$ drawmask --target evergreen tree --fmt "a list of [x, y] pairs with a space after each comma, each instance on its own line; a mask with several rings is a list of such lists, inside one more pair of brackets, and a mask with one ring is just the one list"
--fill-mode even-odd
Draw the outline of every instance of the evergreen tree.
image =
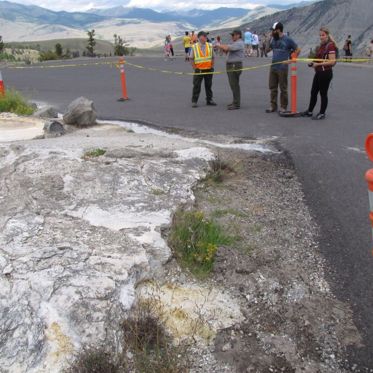
[[87, 32], [88, 36], [88, 44], [86, 48], [88, 52], [87, 55], [91, 57], [95, 57], [94, 50], [96, 44], [95, 37], [95, 30], [92, 30]]
[[61, 44], [59, 43], [58, 42], [55, 46], [55, 52], [58, 58], [61, 58], [63, 54], [63, 49]]

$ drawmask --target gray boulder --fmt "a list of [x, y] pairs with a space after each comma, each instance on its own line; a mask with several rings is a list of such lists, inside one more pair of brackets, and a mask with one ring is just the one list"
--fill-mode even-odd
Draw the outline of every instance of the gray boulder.
[[56, 121], [48, 121], [50, 122], [46, 122], [43, 129], [45, 138], [56, 137], [57, 137], [61, 136], [65, 134], [65, 130], [63, 126], [60, 122]]
[[67, 110], [67, 113], [64, 114], [63, 119], [66, 124], [82, 127], [95, 125], [96, 123], [97, 114], [93, 102], [84, 97], [80, 97], [71, 103], [70, 103]]
[[58, 114], [57, 110], [53, 107], [52, 106], [48, 106], [41, 109], [37, 110], [34, 114], [35, 117], [44, 118], [58, 118]]

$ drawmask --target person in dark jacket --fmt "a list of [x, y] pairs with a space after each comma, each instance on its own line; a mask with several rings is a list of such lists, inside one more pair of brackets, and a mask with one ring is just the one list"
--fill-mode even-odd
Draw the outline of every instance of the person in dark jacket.
[[[320, 30], [320, 45], [317, 50], [315, 62], [309, 64], [310, 67], [314, 68], [315, 74], [313, 81], [309, 106], [307, 111], [303, 112], [301, 116], [310, 117], [315, 120], [320, 120], [325, 119], [326, 112], [328, 104], [328, 92], [330, 84], [333, 78], [333, 67], [336, 63], [336, 57], [337, 49], [336, 44], [328, 29], [323, 26]], [[315, 116], [313, 116], [313, 111], [317, 103], [318, 94], [320, 94], [321, 102], [320, 112]]]

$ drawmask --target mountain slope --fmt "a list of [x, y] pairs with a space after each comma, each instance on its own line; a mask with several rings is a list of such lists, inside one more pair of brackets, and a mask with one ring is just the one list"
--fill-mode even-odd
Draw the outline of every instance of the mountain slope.
[[315, 47], [319, 41], [318, 34], [321, 26], [326, 26], [330, 29], [340, 48], [343, 48], [343, 43], [348, 35], [352, 35], [354, 51], [362, 51], [369, 39], [373, 37], [373, 0], [324, 0], [305, 7], [292, 9], [272, 14], [258, 20], [242, 25], [242, 27], [249, 27], [260, 32], [267, 32], [274, 22], [281, 21], [285, 27], [285, 31], [289, 33], [297, 42], [302, 49], [304, 53], [308, 53], [309, 49]]
[[54, 25], [59, 25], [67, 27], [83, 27], [92, 23], [102, 21], [104, 17], [94, 14], [83, 13], [77, 12], [73, 13], [65, 12], [56, 12], [36, 6], [24, 5], [7, 1], [0, 1], [0, 19], [13, 22], [21, 22]]

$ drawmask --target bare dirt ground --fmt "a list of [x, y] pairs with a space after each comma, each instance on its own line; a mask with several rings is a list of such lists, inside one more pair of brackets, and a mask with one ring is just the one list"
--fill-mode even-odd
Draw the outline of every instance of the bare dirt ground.
[[[347, 305], [337, 300], [331, 292], [325, 278], [323, 261], [318, 253], [317, 228], [311, 218], [303, 199], [303, 194], [291, 162], [286, 153], [279, 155], [255, 155], [237, 151], [222, 151], [219, 156], [222, 162], [232, 166], [233, 171], [226, 173], [221, 184], [207, 179], [195, 189], [196, 201], [194, 207], [205, 212], [237, 239], [231, 246], [219, 248], [213, 272], [207, 282], [209, 286], [218, 287], [239, 303], [245, 320], [219, 332], [213, 345], [195, 350], [194, 372], [311, 372], [330, 373], [355, 371], [355, 366], [345, 360], [345, 350], [349, 345], [359, 346], [360, 337], [352, 320], [352, 312]], [[186, 282], [185, 275], [175, 270], [174, 262], [170, 262], [168, 276], [177, 282]]]

